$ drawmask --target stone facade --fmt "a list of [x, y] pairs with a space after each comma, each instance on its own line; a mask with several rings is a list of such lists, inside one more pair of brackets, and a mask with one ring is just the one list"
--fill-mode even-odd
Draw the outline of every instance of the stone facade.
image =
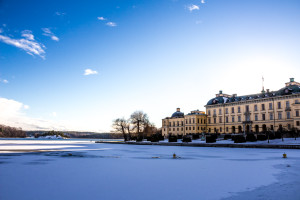
[[221, 91], [212, 99], [205, 105], [206, 109], [206, 114], [201, 111], [193, 111], [189, 114], [185, 115], [178, 110], [173, 115], [162, 120], [163, 125], [162, 130], [163, 135], [182, 135], [202, 133], [202, 132], [226, 134], [235, 133], [245, 133], [254, 132], [252, 133], [264, 132], [270, 130], [290, 130], [294, 128], [300, 129], [300, 83], [296, 82], [291, 77], [290, 81], [285, 84], [285, 87], [277, 91], [262, 90], [261, 93], [241, 96], [225, 94]]
[[168, 117], [162, 120], [162, 132], [163, 136], [174, 135], [182, 135], [182, 136], [186, 135], [195, 134], [199, 133], [206, 132], [206, 127], [207, 125], [205, 112], [197, 110], [196, 111], [192, 111], [188, 114], [184, 116], [184, 113], [180, 112], [180, 108], [177, 108], [177, 111], [170, 117]]

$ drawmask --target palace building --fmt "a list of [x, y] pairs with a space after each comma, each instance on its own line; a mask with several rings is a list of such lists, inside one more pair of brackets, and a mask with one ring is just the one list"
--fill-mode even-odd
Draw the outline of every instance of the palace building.
[[285, 86], [277, 91], [262, 90], [259, 94], [246, 95], [242, 96], [223, 94], [221, 90], [214, 99], [209, 100], [206, 106], [208, 133], [233, 133], [252, 132], [256, 133], [260, 132], [264, 132], [268, 130], [291, 130], [293, 127], [300, 128], [300, 83], [294, 81], [294, 78], [291, 78], [290, 81], [285, 84]]
[[180, 112], [180, 108], [177, 108], [176, 112], [173, 113], [171, 117], [168, 117], [162, 120], [162, 132], [163, 136], [174, 135], [186, 135], [195, 134], [199, 133], [206, 132], [206, 125], [207, 125], [205, 112], [197, 110], [193, 111], [192, 111], [186, 115], [185, 116], [183, 112]]
[[225, 94], [221, 91], [205, 105], [206, 113], [197, 110], [185, 115], [178, 109], [173, 115], [162, 120], [162, 132], [164, 136], [171, 135], [184, 135], [195, 134], [204, 132], [209, 133], [218, 133], [222, 134], [239, 133], [254, 133], [270, 131], [287, 130], [294, 128], [300, 129], [300, 83], [294, 81], [294, 78], [290, 78], [290, 81], [286, 83], [284, 87], [276, 91], [264, 90], [257, 94], [239, 96], [235, 94], [231, 95]]

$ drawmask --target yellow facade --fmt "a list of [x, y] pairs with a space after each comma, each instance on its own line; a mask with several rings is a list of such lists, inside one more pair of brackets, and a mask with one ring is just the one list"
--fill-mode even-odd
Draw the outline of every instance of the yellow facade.
[[177, 108], [177, 111], [170, 117], [168, 117], [162, 120], [162, 132], [163, 136], [174, 135], [185, 135], [196, 134], [201, 133], [206, 131], [206, 116], [204, 112], [196, 110], [197, 111], [191, 111], [189, 114], [185, 115], [181, 112], [179, 108]]
[[291, 130], [294, 128], [300, 129], [300, 83], [296, 82], [291, 77], [290, 81], [285, 84], [285, 87], [277, 91], [264, 91], [264, 88], [261, 93], [241, 96], [224, 94], [221, 91], [205, 105], [206, 109], [206, 114], [201, 111], [193, 111], [185, 116], [178, 108], [173, 115], [162, 120], [162, 132], [164, 136], [173, 135], [183, 135], [196, 134], [204, 132], [209, 133], [218, 133], [222, 134], [239, 133], [255, 133], [268, 131], [272, 130], [276, 131], [281, 130]]
[[276, 92], [262, 91], [262, 93], [254, 95], [248, 95], [240, 97], [241, 98], [234, 102], [218, 103], [218, 99], [225, 97], [225, 99], [232, 98], [230, 99], [239, 98], [235, 95], [225, 95], [220, 91], [212, 101], [216, 100], [214, 104], [205, 106], [206, 108], [208, 124], [208, 133], [231, 133], [254, 132], [252, 133], [264, 132], [268, 130], [272, 130], [276, 131], [281, 130], [291, 130], [292, 128], [296, 128], [300, 129], [300, 118], [299, 114], [300, 110], [300, 95], [299, 90], [300, 84], [291, 79], [291, 82], [286, 83], [286, 87]]

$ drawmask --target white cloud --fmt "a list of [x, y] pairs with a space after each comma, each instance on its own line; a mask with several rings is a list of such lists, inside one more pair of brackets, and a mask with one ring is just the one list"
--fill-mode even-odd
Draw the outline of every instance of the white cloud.
[[199, 6], [195, 5], [191, 5], [187, 6], [187, 9], [192, 12], [194, 10], [199, 10]]
[[205, 2], [205, 0], [201, 0], [201, 3], [204, 4]]
[[51, 114], [54, 118], [55, 116], [56, 118], [57, 114], [56, 112], [52, 112]]
[[3, 31], [0, 27], [0, 33], [3, 33]]
[[18, 39], [13, 39], [7, 36], [1, 35], [0, 36], [0, 41], [10, 45], [14, 46], [23, 50], [27, 53], [31, 55], [37, 55], [44, 59], [45, 59], [45, 50], [43, 49], [47, 48], [41, 43], [38, 43], [38, 42], [34, 40], [34, 36], [30, 33], [22, 33], [22, 36], [26, 38]]
[[53, 121], [35, 118], [28, 117], [24, 111], [30, 108], [29, 107], [29, 106], [17, 101], [4, 98], [0, 98], [0, 124], [15, 127], [20, 127], [25, 130], [66, 130], [66, 127], [57, 123]]
[[56, 11], [58, 12], [55, 12], [55, 15], [59, 16], [63, 16], [67, 14], [66, 13], [60, 12]]
[[1, 81], [6, 84], [10, 82], [9, 81], [5, 79]]
[[56, 36], [54, 34], [50, 29], [51, 28], [42, 28], [42, 29], [44, 33], [42, 34], [51, 38], [51, 39], [55, 41], [59, 41], [59, 38]]
[[106, 18], [102, 17], [97, 17], [97, 19], [102, 21], [107, 20]]
[[118, 25], [114, 22], [107, 22], [106, 25], [112, 27], [114, 27]]
[[33, 36], [32, 31], [28, 30], [24, 30], [23, 32], [22, 30], [22, 37], [24, 37], [29, 40], [34, 40], [34, 34]]
[[98, 74], [98, 72], [96, 71], [94, 71], [90, 69], [85, 69], [84, 74], [85, 75], [89, 75]]

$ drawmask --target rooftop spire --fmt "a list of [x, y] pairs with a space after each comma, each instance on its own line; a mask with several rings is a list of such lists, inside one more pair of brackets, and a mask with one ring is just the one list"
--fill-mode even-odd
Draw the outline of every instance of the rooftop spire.
[[264, 77], [262, 75], [262, 91], [260, 92], [265, 93], [264, 86]]

